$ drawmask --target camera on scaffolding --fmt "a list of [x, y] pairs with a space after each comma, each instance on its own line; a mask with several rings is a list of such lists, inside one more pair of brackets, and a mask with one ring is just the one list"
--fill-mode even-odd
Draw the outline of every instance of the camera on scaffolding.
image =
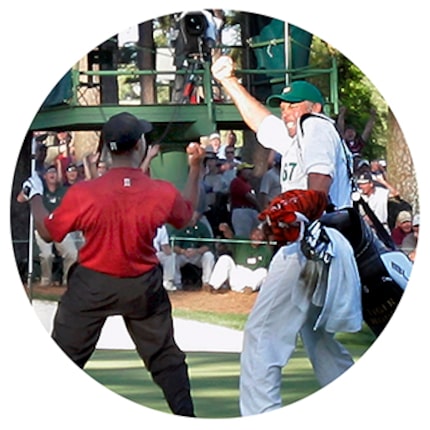
[[172, 101], [175, 103], [198, 103], [203, 96], [198, 89], [199, 85], [198, 83], [199, 79], [195, 72], [211, 63], [212, 55], [212, 50], [216, 45], [218, 29], [213, 16], [208, 10], [183, 12], [177, 19], [176, 26], [172, 40], [172, 46], [175, 50], [174, 59], [174, 64], [177, 70], [184, 70], [185, 74], [176, 74], [172, 94]]
[[217, 38], [217, 30], [213, 16], [209, 11], [203, 10], [199, 11], [191, 11], [183, 12], [179, 17], [177, 23], [177, 35], [174, 46], [175, 46], [176, 66], [182, 66], [186, 58], [191, 58], [205, 62], [210, 62], [211, 58], [211, 50], [215, 47]]

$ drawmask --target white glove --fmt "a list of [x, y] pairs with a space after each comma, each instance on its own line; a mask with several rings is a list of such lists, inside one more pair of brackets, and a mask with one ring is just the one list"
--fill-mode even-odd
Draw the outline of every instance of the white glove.
[[34, 172], [31, 177], [30, 177], [23, 183], [22, 188], [23, 194], [26, 199], [27, 200], [31, 200], [31, 198], [38, 194], [43, 196], [44, 189], [42, 181], [38, 173]]

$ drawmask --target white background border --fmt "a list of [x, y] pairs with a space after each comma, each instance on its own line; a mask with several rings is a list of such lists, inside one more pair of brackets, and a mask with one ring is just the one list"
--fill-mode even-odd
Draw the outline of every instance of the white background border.
[[[430, 287], [424, 270], [427, 244], [427, 199], [423, 175], [429, 163], [424, 151], [428, 144], [428, 113], [426, 107], [429, 97], [426, 61], [429, 46], [428, 25], [425, 3], [416, 1], [387, 3], [367, 0], [352, 2], [308, 0], [304, 2], [283, 2], [282, 7], [266, 0], [249, 9], [249, 1], [217, 1], [214, 7], [248, 11], [272, 16], [295, 24], [321, 37], [349, 57], [371, 80], [388, 102], [402, 127], [411, 151], [421, 187], [422, 236], [410, 285], [398, 310], [384, 333], [352, 370], [325, 389], [278, 412], [249, 419], [205, 420], [205, 428], [247, 428], [251, 425], [270, 425], [274, 428], [298, 426], [306, 428], [330, 425], [330, 429], [394, 427], [399, 428], [413, 424], [415, 429], [427, 427], [429, 382], [427, 317]], [[135, 1], [113, 2], [76, 0], [69, 3], [44, 0], [32, 2], [8, 2], [1, 14], [2, 53], [1, 80], [2, 126], [1, 143], [3, 152], [1, 175], [3, 207], [1, 224], [3, 241], [2, 266], [3, 309], [1, 313], [2, 353], [1, 358], [2, 428], [22, 428], [26, 425], [47, 429], [70, 429], [148, 427], [150, 421], [157, 419], [157, 427], [170, 424], [178, 428], [201, 429], [202, 421], [173, 417], [144, 408], [106, 390], [70, 363], [53, 343], [37, 320], [20, 287], [11, 245], [9, 202], [15, 163], [27, 129], [43, 100], [64, 72], [92, 48], [109, 37], [139, 22], [174, 12], [168, 4], [148, 7], [149, 2]], [[180, 7], [190, 10], [214, 6], [194, 1], [184, 1]]]

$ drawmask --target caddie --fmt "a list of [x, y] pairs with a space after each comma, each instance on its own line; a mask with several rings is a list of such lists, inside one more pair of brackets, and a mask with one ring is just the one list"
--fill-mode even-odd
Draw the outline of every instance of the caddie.
[[[270, 411], [281, 407], [281, 373], [295, 349], [298, 335], [300, 335], [316, 376], [321, 386], [327, 385], [352, 366], [353, 360], [350, 354], [334, 337], [336, 331], [360, 331], [362, 322], [359, 279], [350, 247], [343, 238], [338, 238], [344, 254], [337, 249], [338, 256], [349, 257], [348, 266], [354, 270], [347, 277], [341, 264], [331, 264], [331, 284], [339, 286], [337, 281], [345, 282], [345, 291], [333, 290], [341, 300], [330, 301], [330, 310], [327, 316], [328, 288], [318, 289], [306, 270], [307, 260], [300, 248], [300, 238], [305, 224], [324, 211], [329, 201], [332, 206], [339, 208], [351, 205], [350, 162], [351, 155], [336, 130], [333, 121], [322, 113], [325, 101], [318, 88], [306, 81], [295, 81], [285, 87], [281, 94], [269, 96], [267, 103], [271, 106], [280, 108], [280, 118], [272, 114], [268, 108], [249, 93], [240, 83], [234, 72], [234, 63], [230, 57], [222, 56], [212, 66], [213, 75], [233, 101], [249, 128], [256, 133], [257, 139], [263, 146], [282, 154], [280, 177], [282, 192], [286, 193], [272, 208], [276, 211], [280, 207], [287, 208], [289, 223], [284, 223], [285, 243], [274, 256], [253, 308], [246, 323], [241, 361], [240, 388], [240, 407], [242, 415], [252, 415]], [[270, 221], [270, 214], [264, 213], [264, 217]], [[346, 310], [345, 314], [339, 315], [340, 310]], [[317, 197], [322, 193], [326, 198]]]

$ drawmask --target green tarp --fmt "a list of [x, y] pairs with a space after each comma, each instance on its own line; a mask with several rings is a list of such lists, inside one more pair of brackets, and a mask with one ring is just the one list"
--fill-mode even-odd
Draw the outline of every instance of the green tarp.
[[72, 72], [70, 71], [63, 76], [50, 92], [45, 100], [42, 105], [42, 108], [55, 106], [60, 105], [67, 103], [72, 96], [73, 92]]

